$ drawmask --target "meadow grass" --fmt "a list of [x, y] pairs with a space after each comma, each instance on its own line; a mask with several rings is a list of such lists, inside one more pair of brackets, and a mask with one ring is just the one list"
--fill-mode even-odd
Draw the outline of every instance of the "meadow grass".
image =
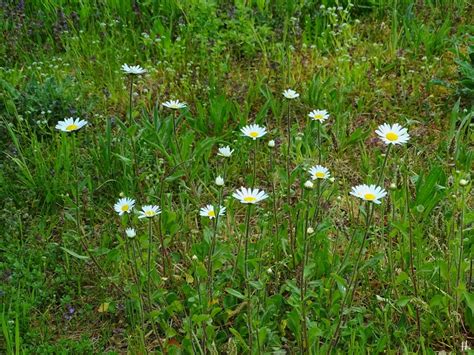
[[[1, 45], [0, 168], [0, 300], [0, 350], [5, 353], [293, 353], [460, 353], [474, 346], [474, 301], [471, 263], [474, 258], [472, 174], [473, 160], [474, 54], [472, 6], [467, 0], [414, 2], [406, 0], [348, 1], [195, 1], [103, 2], [88, 0], [75, 7], [68, 2], [36, 1], [1, 3], [3, 40]], [[388, 144], [376, 131], [382, 123], [400, 124], [410, 136], [404, 144]], [[83, 119], [88, 124], [69, 132], [66, 126], [55, 126], [70, 117]], [[375, 184], [383, 188], [354, 193], [354, 186]], [[146, 72], [136, 75], [122, 64], [141, 66]]]

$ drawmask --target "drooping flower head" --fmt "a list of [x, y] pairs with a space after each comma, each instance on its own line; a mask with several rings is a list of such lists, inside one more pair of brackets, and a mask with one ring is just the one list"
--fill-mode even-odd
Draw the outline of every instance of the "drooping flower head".
[[135, 200], [130, 198], [124, 197], [125, 198], [120, 198], [114, 206], [115, 211], [121, 216], [125, 213], [131, 213], [132, 209], [133, 209], [135, 204]]
[[380, 125], [376, 131], [375, 131], [381, 140], [387, 145], [392, 144], [399, 145], [407, 143], [410, 137], [406, 128], [404, 128], [397, 123], [390, 125], [386, 123]]
[[123, 64], [121, 68], [122, 70], [125, 74], [138, 75], [146, 73], [146, 70], [141, 67], [142, 66], [137, 65], [133, 66], [134, 65], [130, 66], [127, 64]]
[[179, 100], [170, 100], [163, 103], [161, 104], [164, 106], [168, 108], [177, 110], [178, 109], [186, 108], [187, 106], [188, 105], [184, 102], [180, 102]]
[[382, 187], [375, 185], [368, 185], [365, 184], [352, 187], [350, 194], [363, 200], [375, 203], [376, 205], [381, 203], [380, 199], [381, 199], [387, 195], [387, 193]]
[[330, 116], [328, 112], [325, 110], [314, 110], [307, 115], [313, 120], [322, 123], [327, 120]]
[[127, 237], [132, 238], [134, 238], [136, 236], [136, 232], [134, 228], [127, 228], [125, 231]]
[[295, 99], [299, 97], [299, 94], [295, 91], [291, 89], [288, 89], [283, 92], [283, 96], [288, 99]]
[[224, 157], [231, 157], [231, 156], [234, 151], [235, 150], [231, 150], [231, 148], [229, 146], [219, 147], [217, 155]]
[[82, 120], [78, 118], [74, 118], [70, 117], [62, 121], [59, 121], [55, 127], [57, 129], [64, 132], [71, 132], [76, 131], [88, 124], [88, 122], [84, 120]]
[[252, 125], [248, 125], [241, 128], [241, 133], [242, 131], [243, 135], [251, 138], [254, 140], [258, 138], [263, 137], [267, 132], [265, 127], [257, 125], [258, 124], [250, 124]]
[[253, 188], [249, 188], [241, 187], [241, 188], [236, 190], [233, 194], [232, 196], [240, 201], [241, 203], [246, 204], [255, 204], [267, 198], [268, 196], [265, 192], [264, 190], [260, 190], [256, 188], [252, 189]]
[[142, 206], [142, 211], [139, 212], [139, 217], [137, 217], [141, 219], [144, 218], [151, 218], [161, 213], [161, 210], [159, 206], [155, 205], [144, 205], [146, 206]]
[[310, 168], [309, 171], [310, 174], [312, 179], [314, 180], [319, 179], [327, 179], [330, 177], [330, 173], [328, 169], [320, 165], [316, 165], [316, 166]]
[[[216, 217], [216, 212], [213, 205], [209, 204], [200, 209], [200, 216], [207, 217], [210, 219], [212, 219]], [[220, 206], [219, 209], [219, 216], [223, 216], [225, 213], [226, 208], [222, 206]]]

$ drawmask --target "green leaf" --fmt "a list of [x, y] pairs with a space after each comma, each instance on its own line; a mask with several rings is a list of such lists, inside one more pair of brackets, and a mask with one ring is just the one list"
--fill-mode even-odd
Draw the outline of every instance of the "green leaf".
[[59, 247], [62, 249], [66, 252], [72, 256], [82, 260], [86, 260], [89, 259], [89, 256], [86, 256], [80, 255], [73, 251], [64, 247]]
[[235, 289], [227, 288], [226, 291], [230, 294], [240, 299], [245, 299], [245, 296], [243, 294], [236, 290]]
[[406, 296], [401, 296], [396, 302], [397, 306], [401, 307], [405, 307], [411, 300], [413, 298]]

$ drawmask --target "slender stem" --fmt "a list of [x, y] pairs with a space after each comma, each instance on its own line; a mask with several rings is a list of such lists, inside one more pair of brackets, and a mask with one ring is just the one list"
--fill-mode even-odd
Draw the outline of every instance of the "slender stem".
[[212, 235], [211, 246], [209, 251], [208, 260], [208, 286], [209, 288], [208, 293], [209, 297], [209, 301], [212, 302], [213, 298], [213, 264], [212, 260], [215, 250], [217, 235], [217, 230], [222, 200], [222, 188], [219, 188], [219, 194], [218, 205], [216, 210], [216, 214], [214, 224], [213, 237]]
[[256, 171], [257, 149], [257, 139], [254, 139], [254, 144], [253, 161], [253, 173], [252, 188], [256, 187], [255, 186], [256, 180]]
[[174, 136], [176, 147], [177, 148], [180, 160], [181, 161], [183, 161], [181, 150], [178, 140], [177, 129], [177, 122], [176, 122], [179, 117], [179, 112], [177, 109], [176, 112], [175, 117], [173, 117], [173, 128]]
[[79, 198], [80, 182], [77, 164], [77, 158], [78, 156], [76, 150], [76, 138], [75, 133], [72, 133], [72, 151], [73, 149], [72, 155], [73, 155], [75, 182], [75, 194], [76, 216], [76, 222], [77, 234], [81, 239], [80, 222], [80, 208], [79, 204], [80, 204]]
[[277, 252], [275, 256], [279, 261], [280, 257], [280, 253], [279, 252], [280, 250], [279, 246], [280, 244], [278, 235], [279, 231], [277, 212], [277, 201], [275, 189], [274, 169], [273, 156], [273, 150], [271, 150], [270, 153], [270, 159], [269, 157], [270, 167], [271, 178], [272, 200], [273, 214], [274, 222], [274, 235], [276, 240], [274, 242], [274, 248], [275, 246]]
[[153, 243], [152, 218], [149, 218], [148, 227], [148, 238], [149, 236], [148, 245], [147, 266], [147, 286], [148, 298], [150, 306], [150, 308], [152, 304], [151, 291], [151, 251]]
[[[463, 231], [464, 223], [464, 212], [465, 194], [463, 190], [462, 193], [462, 198], [461, 205], [460, 218], [459, 227], [460, 231], [459, 250], [459, 257], [457, 270], [456, 287], [456, 310], [458, 307], [458, 291], [462, 276], [462, 271], [463, 249], [463, 245], [464, 235]], [[472, 265], [472, 259], [471, 261], [471, 267]]]
[[[148, 304], [149, 310], [151, 313], [153, 302], [152, 304], [151, 291], [151, 252], [153, 241], [153, 236], [152, 219], [154, 218], [149, 218], [149, 223], [148, 227], [149, 239], [148, 251], [147, 262], [147, 288]], [[160, 337], [155, 325], [153, 318], [151, 318], [151, 323], [153, 331], [159, 342], [160, 347], [163, 351], [163, 344]]]
[[317, 122], [317, 128], [318, 146], [318, 164], [321, 164], [322, 160], [322, 153], [321, 136], [321, 122]]
[[[125, 240], [125, 247], [127, 258], [127, 262], [131, 264], [132, 275], [137, 288], [138, 297], [138, 301], [140, 313], [140, 317], [143, 329], [145, 329], [144, 311], [143, 308], [141, 291], [139, 269], [138, 270], [134, 247], [132, 241], [127, 238]], [[133, 262], [132, 259], [132, 253], [133, 255]], [[131, 248], [132, 252], [129, 252]]]
[[[413, 258], [414, 250], [413, 234], [412, 229], [412, 220], [409, 208], [409, 193], [408, 178], [406, 173], [405, 175], [405, 180], [406, 196], [405, 200], [406, 208], [406, 219], [408, 219], [408, 224], [409, 228], [408, 231], [409, 237], [410, 259], [410, 269], [412, 281], [414, 289], [414, 295], [418, 302], [418, 287], [416, 275], [414, 267], [414, 262]], [[418, 335], [421, 338], [421, 327], [419, 309], [417, 304], [415, 304]], [[422, 339], [420, 338], [420, 343]]]
[[365, 244], [365, 242], [368, 236], [373, 215], [374, 209], [372, 205], [368, 201], [368, 210], [366, 216], [366, 226], [365, 231], [358, 253], [356, 261], [345, 296], [343, 300], [339, 314], [339, 320], [335, 331], [331, 341], [330, 347], [328, 353], [331, 354], [331, 350], [336, 346], [339, 338], [339, 331], [346, 319], [344, 313], [346, 306], [346, 302], [348, 309], [350, 307], [355, 293], [357, 276], [358, 276], [358, 270], [360, 261]]
[[293, 266], [296, 266], [295, 251], [295, 245], [293, 235], [293, 228], [291, 214], [291, 177], [290, 162], [291, 156], [290, 158], [291, 150], [291, 122], [290, 113], [291, 101], [288, 101], [287, 112], [287, 154], [286, 159], [287, 181], [287, 198], [288, 220], [288, 240], [290, 245], [292, 256]]
[[[308, 242], [307, 233], [309, 221], [309, 214], [310, 206], [309, 193], [307, 193], [306, 208], [304, 227], [303, 236], [303, 259], [301, 271], [300, 289], [300, 298], [302, 317], [302, 326], [303, 330], [301, 346], [301, 353], [305, 354], [308, 348], [308, 339], [307, 328], [306, 309], [305, 305], [306, 291], [306, 281], [304, 272], [307, 264], [308, 256]], [[319, 206], [316, 207], [319, 209]]]
[[380, 186], [381, 182], [383, 181], [384, 175], [384, 171], [388, 158], [391, 148], [392, 144], [389, 144], [385, 155], [381, 169], [381, 172], [379, 176], [377, 181], [377, 185]]
[[[162, 233], [161, 220], [161, 215], [159, 215], [157, 225], [158, 223], [158, 232], [160, 240], [162, 252], [162, 262], [163, 274], [167, 276], [167, 269], [169, 273], [170, 271], [169, 277], [171, 282], [173, 281], [171, 273], [171, 268], [172, 266], [170, 257], [165, 246], [163, 232]], [[168, 267], [166, 266], [166, 262], [168, 262]]]
[[132, 122], [132, 114], [133, 96], [133, 78], [134, 78], [133, 74], [131, 75], [130, 76], [130, 80], [129, 97], [129, 123], [131, 126]]
[[249, 333], [248, 340], [250, 351], [251, 354], [253, 350], [253, 341], [252, 318], [252, 311], [251, 300], [249, 279], [248, 268], [248, 248], [250, 224], [251, 204], [248, 204], [246, 218], [245, 246], [244, 263], [244, 271], [245, 283], [247, 299], [247, 321], [248, 329]]

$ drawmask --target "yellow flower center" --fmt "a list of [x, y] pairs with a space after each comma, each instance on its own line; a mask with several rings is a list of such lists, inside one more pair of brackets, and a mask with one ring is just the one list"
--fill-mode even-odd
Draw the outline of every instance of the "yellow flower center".
[[374, 194], [370, 193], [366, 193], [364, 196], [364, 197], [367, 201], [371, 201], [375, 200], [375, 196], [376, 197]]
[[247, 196], [246, 198], [245, 196], [243, 200], [246, 202], [255, 202], [256, 200], [256, 198], [252, 196]]
[[317, 114], [312, 117], [316, 120], [322, 120], [323, 119], [323, 115], [321, 114]]
[[211, 217], [215, 217], [215, 213], [214, 210], [210, 210], [208, 213], [208, 216]]
[[155, 215], [155, 212], [153, 210], [149, 210], [145, 212], [145, 215], [150, 217]]
[[398, 139], [398, 135], [397, 134], [393, 132], [390, 132], [386, 134], [386, 137], [389, 141], [393, 141], [392, 142], [397, 140]]
[[325, 177], [325, 173], [323, 172], [316, 172], [315, 175], [316, 178], [321, 178], [321, 179]]
[[122, 206], [121, 209], [124, 213], [125, 212], [129, 210], [129, 206], [130, 205], [126, 204]]
[[254, 138], [258, 137], [258, 132], [254, 131], [250, 132], [249, 135], [253, 138]]
[[75, 124], [71, 124], [66, 127], [66, 131], [72, 131], [78, 129], [78, 126]]

